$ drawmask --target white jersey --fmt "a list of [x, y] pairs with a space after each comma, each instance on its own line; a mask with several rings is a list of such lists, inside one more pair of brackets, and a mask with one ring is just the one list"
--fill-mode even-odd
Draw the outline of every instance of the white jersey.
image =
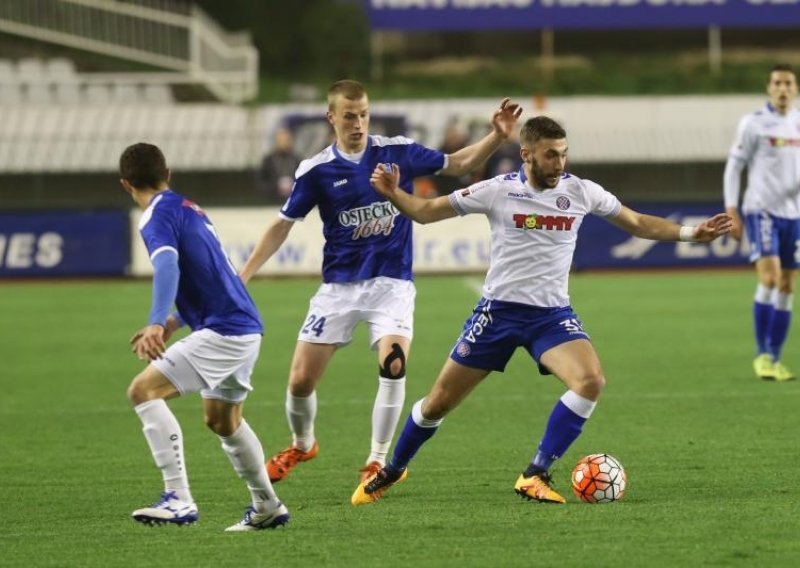
[[[775, 216], [790, 219], [800, 218], [800, 111], [792, 109], [785, 115], [780, 114], [768, 103], [762, 110], [745, 116], [740, 120], [736, 139], [730, 151], [729, 160], [736, 160], [747, 166], [747, 186], [742, 205], [742, 213], [749, 214], [765, 211]], [[725, 187], [726, 206], [736, 206], [732, 201], [738, 198], [738, 179], [726, 183], [735, 185], [735, 190]]]
[[453, 193], [448, 197], [457, 214], [484, 213], [489, 219], [492, 239], [490, 265], [483, 288], [483, 297], [541, 307], [561, 307], [569, 305], [568, 278], [579, 229], [585, 216], [590, 213], [605, 217], [613, 217], [619, 214], [621, 207], [619, 200], [596, 183], [565, 173], [555, 188], [540, 191], [528, 184], [522, 168], [519, 172], [496, 177]]

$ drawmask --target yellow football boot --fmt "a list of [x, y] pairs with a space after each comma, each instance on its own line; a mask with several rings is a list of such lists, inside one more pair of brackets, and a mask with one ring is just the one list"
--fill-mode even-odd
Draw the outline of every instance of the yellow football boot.
[[753, 364], [754, 370], [757, 376], [758, 377], [765, 380], [774, 380], [776, 377], [775, 364], [770, 354], [762, 353], [755, 358]]
[[372, 503], [376, 501], [383, 496], [383, 494], [395, 484], [404, 481], [408, 475], [408, 470], [404, 469], [398, 474], [393, 474], [384, 467], [366, 480], [359, 483], [351, 498], [352, 505], [360, 505]]
[[551, 486], [551, 477], [546, 473], [539, 473], [526, 478], [522, 473], [517, 480], [514, 487], [515, 492], [524, 498], [541, 502], [563, 504], [566, 502], [565, 498], [553, 490]]

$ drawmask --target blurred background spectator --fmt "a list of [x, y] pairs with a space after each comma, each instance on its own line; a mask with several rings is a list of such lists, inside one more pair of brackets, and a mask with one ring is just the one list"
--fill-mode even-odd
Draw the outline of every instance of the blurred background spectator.
[[[469, 142], [466, 130], [458, 119], [453, 119], [447, 126], [444, 133], [442, 142], [438, 149], [446, 154], [451, 154], [467, 146]], [[434, 181], [438, 195], [446, 195], [456, 190], [470, 185], [472, 179], [471, 175], [467, 175], [459, 177], [451, 176], [440, 176], [435, 176]]]
[[294, 181], [294, 175], [301, 159], [294, 151], [294, 138], [288, 129], [281, 127], [275, 133], [273, 150], [264, 156], [259, 171], [259, 180], [261, 189], [267, 196], [269, 202], [283, 202], [290, 194]]

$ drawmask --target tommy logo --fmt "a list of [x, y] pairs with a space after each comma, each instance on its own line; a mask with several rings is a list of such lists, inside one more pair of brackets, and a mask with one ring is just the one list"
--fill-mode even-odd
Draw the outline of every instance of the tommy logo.
[[523, 214], [514, 214], [512, 217], [516, 228], [527, 230], [540, 229], [563, 231], [570, 231], [576, 217], [572, 216], [565, 216], [541, 215], [533, 214], [529, 215]]
[[336, 181], [333, 183], [333, 188], [338, 187], [346, 184], [348, 180], [346, 179], [343, 179]]
[[800, 139], [796, 139], [775, 137], [769, 137], [768, 139], [770, 146], [775, 147], [796, 147], [800, 146]]

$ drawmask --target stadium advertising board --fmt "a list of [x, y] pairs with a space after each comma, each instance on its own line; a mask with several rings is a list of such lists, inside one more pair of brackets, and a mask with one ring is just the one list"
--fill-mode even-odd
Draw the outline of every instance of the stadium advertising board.
[[[603, 268], [696, 267], [743, 265], [747, 263], [747, 245], [726, 237], [717, 240], [709, 245], [684, 242], [659, 242], [635, 238], [601, 218], [591, 215], [585, 218], [580, 230], [574, 265], [576, 269]], [[487, 219], [481, 215], [469, 215], [427, 225], [414, 224], [414, 267], [417, 274], [484, 272], [488, 267], [491, 245], [490, 233]], [[286, 242], [257, 274], [266, 276], [318, 276], [321, 272], [323, 241], [322, 223], [315, 208], [303, 222], [296, 223]], [[269, 222], [277, 217], [279, 208], [211, 208], [206, 210], [213, 222], [226, 252], [236, 268], [243, 266]], [[634, 205], [636, 210], [669, 218], [681, 224], [693, 225], [718, 212], [719, 204], [679, 205]], [[152, 275], [152, 267], [137, 229], [140, 210], [131, 211], [132, 274], [137, 276]]]
[[126, 271], [130, 256], [127, 212], [121, 211], [91, 212], [0, 213], [0, 277], [15, 276], [82, 276], [123, 275]]
[[[746, 239], [739, 243], [727, 235], [708, 244], [685, 242], [659, 242], [637, 238], [632, 236], [599, 217], [591, 215], [584, 218], [574, 257], [574, 269], [601, 268], [687, 267], [696, 266], [731, 266], [747, 264], [748, 246]], [[668, 218], [682, 225], [695, 225], [722, 210], [720, 204], [698, 204], [694, 205], [648, 203], [630, 206], [638, 211]]]
[[[490, 236], [488, 222], [484, 217], [476, 215], [433, 224], [414, 226], [414, 264], [416, 273], [445, 272], [479, 272], [487, 269], [490, 250]], [[285, 243], [259, 271], [258, 275], [321, 275], [323, 241], [321, 220], [315, 208], [304, 221], [296, 223]], [[227, 254], [236, 267], [243, 266], [267, 225], [278, 216], [279, 208], [212, 208], [206, 209]], [[141, 211], [131, 211], [132, 273], [137, 276], [152, 274], [152, 268], [146, 251], [137, 230], [138, 221]]]
[[419, 30], [509, 29], [597, 29], [686, 28], [715, 26], [728, 27], [790, 27], [800, 24], [800, 0], [370, 0], [367, 8], [372, 29]]

